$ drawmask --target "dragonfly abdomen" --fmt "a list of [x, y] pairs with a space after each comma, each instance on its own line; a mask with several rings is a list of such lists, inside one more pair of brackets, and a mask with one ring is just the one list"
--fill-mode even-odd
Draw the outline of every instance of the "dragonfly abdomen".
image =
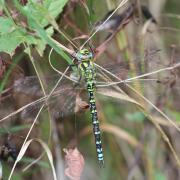
[[87, 76], [86, 77], [87, 73], [85, 73], [85, 78], [87, 86], [87, 89], [89, 97], [89, 103], [91, 115], [93, 128], [93, 131], [95, 139], [96, 149], [98, 160], [101, 166], [104, 166], [104, 159], [102, 146], [101, 137], [100, 129], [99, 124], [98, 116], [97, 112], [96, 103], [94, 95], [94, 83], [93, 79], [89, 78], [89, 75]]

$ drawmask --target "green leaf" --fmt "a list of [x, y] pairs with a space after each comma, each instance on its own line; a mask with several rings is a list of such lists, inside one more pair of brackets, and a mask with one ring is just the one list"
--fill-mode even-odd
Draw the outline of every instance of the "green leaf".
[[[47, 45], [46, 41], [45, 41], [42, 39], [36, 39], [36, 47], [35, 47], [38, 52], [40, 56], [43, 56], [43, 53], [46, 47], [46, 43]], [[52, 36], [54, 32], [52, 25], [51, 28], [50, 26], [47, 30], [46, 28], [46, 32], [48, 36]]]
[[22, 35], [20, 30], [16, 30], [12, 31], [12, 32], [1, 35], [0, 36], [0, 53], [1, 51], [6, 52], [12, 55], [13, 52], [18, 45], [23, 42], [23, 38], [24, 39]]
[[11, 20], [7, 18], [2, 19], [1, 17], [0, 21], [3, 23], [0, 29], [0, 52], [5, 52], [11, 55], [12, 55], [14, 51], [21, 43], [25, 42], [29, 44], [37, 44], [37, 43], [34, 37], [30, 35], [28, 35], [25, 29], [17, 26], [15, 29], [15, 27]]
[[[30, 26], [29, 28], [33, 29], [32, 30], [37, 32], [37, 34], [41, 40], [45, 41], [44, 42], [50, 46], [60, 55], [70, 64], [72, 64], [72, 60], [62, 49], [48, 34], [45, 30], [37, 20], [37, 19], [36, 15], [33, 14], [31, 10], [33, 9], [24, 8], [21, 6], [17, 0], [12, 1], [14, 2], [16, 7], [21, 13], [27, 17], [28, 22]], [[43, 50], [43, 47], [41, 43], [41, 47]], [[32, 0], [31, 1], [27, 1], [32, 3]], [[64, 2], [63, 0], [62, 2]]]
[[0, 33], [1, 35], [5, 33], [8, 33], [9, 31], [9, 33], [13, 31], [15, 28], [14, 29], [14, 24], [12, 20], [10, 18], [0, 17], [0, 26], [1, 24], [0, 29]]
[[5, 0], [0, 0], [0, 8], [4, 7], [4, 3], [5, 5], [4, 1]]
[[[0, 17], [0, 25], [1, 23], [0, 30], [0, 52], [2, 51], [12, 55], [15, 49], [22, 43], [26, 43], [30, 45], [32, 44], [36, 45], [36, 49], [42, 57], [43, 53], [43, 52], [46, 46], [46, 42], [44, 40], [36, 38], [28, 34], [24, 28], [16, 26], [10, 18]], [[53, 32], [53, 28], [51, 27], [49, 27], [46, 31], [49, 36], [52, 36]]]
[[1, 23], [0, 30], [0, 52], [2, 51], [4, 52], [8, 52], [6, 53], [12, 54], [12, 53], [17, 46], [22, 42], [22, 35], [21, 33], [22, 29], [15, 29], [13, 21], [9, 18], [0, 17], [0, 25]]
[[19, 125], [17, 126], [16, 126], [8, 128], [0, 128], [0, 135], [7, 134], [7, 132], [14, 133], [21, 131], [25, 129], [29, 129], [30, 127], [30, 125]]
[[53, 22], [58, 15], [62, 12], [63, 8], [66, 4], [69, 1], [67, 0], [45, 0], [40, 3], [37, 3], [37, 1], [33, 0], [30, 1], [29, 0], [26, 6], [24, 6], [24, 10], [32, 14], [33, 14], [33, 16], [42, 28]]
[[38, 34], [43, 41], [47, 43], [45, 44], [48, 44], [59, 54], [70, 64], [72, 64], [72, 61], [66, 53], [64, 53], [64, 51], [60, 48], [59, 47], [49, 36], [45, 30], [37, 23], [33, 17], [29, 14], [28, 16], [30, 21], [31, 21], [32, 28], [37, 31]]

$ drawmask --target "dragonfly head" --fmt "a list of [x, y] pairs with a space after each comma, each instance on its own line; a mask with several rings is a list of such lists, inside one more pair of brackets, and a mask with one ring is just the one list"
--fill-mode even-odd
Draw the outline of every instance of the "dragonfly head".
[[83, 49], [79, 51], [76, 53], [76, 59], [80, 62], [84, 61], [88, 61], [92, 59], [93, 57], [92, 51], [91, 53], [88, 49]]

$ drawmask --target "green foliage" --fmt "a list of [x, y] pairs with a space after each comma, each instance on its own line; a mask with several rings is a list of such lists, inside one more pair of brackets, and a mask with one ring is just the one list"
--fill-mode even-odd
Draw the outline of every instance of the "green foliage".
[[[51, 23], [52, 21], [56, 21], [54, 19], [62, 12], [63, 8], [66, 4], [69, 1], [67, 0], [45, 0], [41, 2], [43, 3], [37, 3], [37, 1], [35, 0], [31, 0], [26, 4], [27, 5], [23, 7], [24, 11], [28, 14], [32, 14], [33, 16], [36, 20], [39, 25], [41, 25], [41, 27], [44, 27]], [[31, 21], [29, 21], [29, 25], [31, 26]]]
[[[36, 45], [36, 49], [38, 52], [40, 56], [43, 56], [43, 54], [47, 44], [45, 40], [43, 39], [36, 38], [36, 42], [34, 44]], [[53, 27], [51, 25], [50, 27], [46, 29], [46, 32], [49, 37], [53, 35], [54, 31]]]
[[7, 134], [7, 132], [11, 133], [15, 133], [26, 129], [29, 129], [31, 127], [28, 125], [18, 125], [16, 126], [11, 127], [4, 129], [5, 128], [0, 128], [0, 134], [3, 134], [1, 135], [6, 134]]
[[[45, 43], [44, 42], [47, 44], [48, 44], [59, 54], [66, 60], [70, 63], [72, 62], [71, 60], [62, 50], [49, 36], [41, 24], [39, 24], [38, 20], [37, 22], [38, 17], [37, 16], [39, 15], [35, 14], [37, 15], [32, 14], [31, 9], [32, 8], [28, 9], [24, 9], [26, 10], [22, 9], [18, 4], [17, 6], [22, 13], [27, 17], [28, 21], [28, 23], [32, 29], [36, 31], [43, 42], [41, 43]], [[40, 13], [41, 15], [41, 12]]]
[[3, 9], [5, 3], [4, 0], [0, 0], [0, 8]]
[[51, 40], [50, 36], [52, 36], [53, 32], [54, 32], [52, 26], [47, 29], [42, 28], [50, 23], [50, 22], [55, 21], [54, 18], [61, 12], [67, 1], [44, 1], [44, 3], [39, 5], [38, 3], [34, 4], [33, 1], [29, 1], [29, 3], [24, 7], [22, 7], [16, 0], [14, 1], [16, 5], [16, 6], [22, 14], [26, 16], [28, 21], [29, 27], [30, 28], [38, 33], [38, 36], [31, 35], [26, 29], [21, 26], [17, 26], [13, 21], [11, 17], [7, 18], [8, 17], [1, 17], [1, 22], [0, 23], [2, 24], [0, 34], [0, 51], [3, 51], [8, 53], [12, 56], [14, 49], [15, 51], [16, 47], [22, 43], [27, 44], [28, 46], [32, 44], [35, 45], [37, 50], [41, 56], [42, 56], [46, 46], [48, 44], [63, 57], [70, 63], [72, 62], [69, 58], [61, 49], [56, 43]]
[[14, 30], [14, 26], [13, 28], [14, 24], [14, 22], [9, 18], [0, 17], [0, 24], [1, 24], [0, 28], [0, 32], [2, 35], [10, 32]]
[[[2, 165], [3, 169], [2, 167], [3, 173], [3, 178], [6, 180], [9, 175], [9, 174], [11, 170], [11, 168], [5, 163], [3, 163]], [[15, 180], [21, 180], [22, 178], [22, 173], [18, 172], [16, 174], [16, 171], [13, 175], [12, 179]]]
[[22, 43], [35, 44], [35, 40], [33, 36], [27, 34], [25, 28], [19, 26], [18, 28], [14, 23], [11, 18], [1, 17], [0, 18], [0, 25], [1, 23], [0, 30], [0, 52], [4, 51], [5, 52], [10, 54], [11, 56], [13, 53], [13, 52], [16, 48], [16, 47]]

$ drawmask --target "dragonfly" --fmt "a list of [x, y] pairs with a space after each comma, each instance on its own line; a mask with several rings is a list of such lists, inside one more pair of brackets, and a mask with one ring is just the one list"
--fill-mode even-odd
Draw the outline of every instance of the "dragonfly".
[[[12, 89], [14, 99], [24, 95], [24, 100], [26, 96], [31, 97], [35, 100], [29, 103], [28, 103], [21, 108], [9, 117], [11, 118], [16, 117], [17, 113], [20, 112], [20, 119], [33, 119], [42, 105], [42, 104], [47, 103], [52, 113], [54, 119], [62, 118], [71, 114], [75, 112], [75, 106], [79, 106], [79, 111], [83, 111], [88, 108], [89, 108], [91, 116], [94, 136], [98, 161], [101, 167], [105, 166], [104, 165], [104, 158], [102, 144], [98, 114], [98, 110], [96, 106], [96, 102], [95, 97], [96, 91], [103, 94], [106, 92], [105, 96], [108, 96], [108, 93], [113, 92], [117, 92], [123, 96], [128, 99], [128, 96], [120, 89], [118, 85], [125, 84], [133, 83], [130, 77], [128, 79], [128, 73], [125, 80], [115, 82], [110, 76], [111, 75], [106, 72], [110, 72], [118, 77], [119, 71], [124, 75], [128, 70], [127, 64], [122, 65], [112, 69], [107, 70], [103, 72], [101, 68], [97, 64], [93, 62], [93, 53], [87, 49], [83, 49], [75, 54], [76, 61], [77, 59], [78, 70], [76, 75], [73, 74], [74, 72], [70, 70], [69, 75], [65, 77], [65, 78], [53, 93], [47, 101], [48, 94], [47, 96], [43, 96], [43, 94], [37, 78], [36, 76], [29, 76], [18, 79], [14, 82]], [[85, 103], [85, 109], [82, 105], [82, 100], [76, 104], [76, 100], [78, 92], [84, 91], [84, 88], [89, 98], [88, 103]], [[154, 87], [150, 83], [156, 84], [160, 83], [162, 87], [168, 85], [160, 82], [160, 79], [154, 79], [149, 77], [146, 79], [138, 79], [143, 82], [144, 86]], [[49, 88], [54, 86], [54, 82], [57, 82], [61, 75], [56, 75], [44, 78], [44, 81], [48, 84]], [[159, 56], [158, 51], [153, 51], [146, 57], [147, 64], [148, 60], [155, 59]], [[134, 62], [137, 66], [139, 63], [139, 57]]]
[[96, 149], [98, 160], [101, 166], [104, 166], [104, 161], [102, 145], [100, 131], [99, 122], [97, 112], [95, 97], [94, 93], [95, 81], [96, 75], [93, 62], [92, 60], [93, 58], [92, 52], [91, 52], [86, 49], [81, 49], [76, 55], [76, 59], [78, 60], [79, 64], [79, 68], [81, 76], [85, 79], [86, 84], [86, 88], [89, 96], [89, 104], [91, 115], [93, 127], [94, 137], [95, 139]]
[[[89, 99], [88, 102], [91, 115], [93, 130], [96, 148], [97, 157], [99, 162], [100, 166], [104, 167], [104, 157], [102, 145], [101, 134], [99, 123], [98, 112], [96, 105], [95, 94], [95, 89], [99, 87], [109, 87], [111, 88], [110, 84], [114, 81], [108, 76], [111, 75], [106, 73], [108, 72], [101, 68], [97, 65], [94, 62], [93, 52], [92, 51], [88, 49], [83, 47], [78, 51], [73, 56], [77, 62], [78, 65], [77, 80], [75, 80], [78, 85], [82, 78], [83, 79], [85, 84], [85, 88], [88, 94]], [[15, 81], [13, 88], [15, 92], [19, 92], [24, 91], [27, 89], [27, 94], [32, 94], [38, 97], [42, 97], [42, 93], [39, 91], [39, 87], [35, 86], [34, 85], [36, 77], [27, 77]], [[51, 96], [48, 101], [49, 101], [50, 106], [56, 102], [57, 98], [61, 104], [66, 103], [64, 104], [68, 104], [64, 97], [63, 97], [65, 93], [70, 94], [72, 98], [76, 93], [75, 90], [78, 90], [78, 88], [72, 88], [72, 86], [64, 86], [65, 82], [61, 82], [62, 85], [59, 90], [55, 91]], [[47, 97], [43, 96], [43, 97], [38, 99], [24, 107], [23, 110], [25, 110], [23, 115], [21, 116], [25, 116], [28, 114], [26, 113], [28, 110], [30, 115], [33, 110], [37, 111], [38, 110], [37, 106], [39, 106], [46, 101]], [[119, 81], [111, 86], [115, 87], [114, 86], [114, 85], [122, 83], [128, 83], [132, 81], [127, 79], [127, 80], [121, 82]], [[55, 113], [53, 116], [57, 118], [59, 114]], [[69, 108], [64, 108], [67, 110], [71, 109], [69, 104]], [[60, 107], [56, 107], [56, 110], [53, 108], [54, 112]], [[97, 68], [99, 71], [99, 75], [96, 71]], [[139, 64], [139, 61], [133, 63]], [[100, 80], [98, 82], [97, 76], [98, 76]], [[153, 79], [153, 81], [157, 81], [157, 79]], [[28, 91], [28, 89], [31, 85], [31, 87]], [[124, 92], [124, 96], [126, 96], [125, 94]], [[82, 90], [80, 87], [79, 89]], [[57, 79], [57, 77], [54, 78]], [[72, 80], [72, 78], [69, 79]], [[120, 92], [123, 93], [123, 91]]]

